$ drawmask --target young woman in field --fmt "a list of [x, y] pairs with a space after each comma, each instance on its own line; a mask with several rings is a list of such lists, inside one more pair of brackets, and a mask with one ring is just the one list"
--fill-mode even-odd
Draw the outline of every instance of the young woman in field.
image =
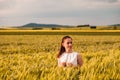
[[64, 36], [62, 39], [61, 46], [60, 50], [57, 56], [58, 60], [58, 66], [65, 67], [69, 66], [73, 66], [77, 67], [78, 66], [82, 66], [83, 62], [81, 55], [78, 53], [73, 51], [72, 48], [72, 38], [69, 36]]

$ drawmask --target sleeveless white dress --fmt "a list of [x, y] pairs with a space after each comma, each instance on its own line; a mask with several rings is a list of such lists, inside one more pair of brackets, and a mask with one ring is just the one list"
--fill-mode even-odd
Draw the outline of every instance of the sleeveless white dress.
[[77, 57], [78, 53], [77, 52], [67, 53], [64, 52], [60, 57], [59, 59], [58, 57], [58, 66], [60, 66], [60, 63], [67, 63], [65, 64], [69, 63], [72, 63], [73, 66], [77, 66]]

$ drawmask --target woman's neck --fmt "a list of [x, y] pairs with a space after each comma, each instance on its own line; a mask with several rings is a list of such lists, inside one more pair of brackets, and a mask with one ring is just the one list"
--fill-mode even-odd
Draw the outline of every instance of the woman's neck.
[[72, 50], [66, 50], [66, 53], [72, 53]]

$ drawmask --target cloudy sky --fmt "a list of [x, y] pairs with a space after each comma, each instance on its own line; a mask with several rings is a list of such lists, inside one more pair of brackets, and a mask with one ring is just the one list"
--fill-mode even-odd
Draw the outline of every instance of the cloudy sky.
[[88, 24], [93, 25], [103, 25], [116, 24], [120, 23], [120, 0], [0, 0], [0, 26], [16, 26], [23, 25], [29, 23], [37, 23], [54, 24], [72, 25]]

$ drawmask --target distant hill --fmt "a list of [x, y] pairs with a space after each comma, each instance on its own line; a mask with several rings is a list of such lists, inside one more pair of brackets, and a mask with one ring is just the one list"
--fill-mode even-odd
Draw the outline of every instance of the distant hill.
[[120, 26], [120, 24], [114, 24], [112, 25], [108, 25], [111, 26]]
[[63, 27], [64, 25], [51, 24], [41, 24], [33, 23], [30, 23], [26, 24], [20, 27], [31, 27], [32, 28], [39, 27], [43, 28], [41, 27]]

